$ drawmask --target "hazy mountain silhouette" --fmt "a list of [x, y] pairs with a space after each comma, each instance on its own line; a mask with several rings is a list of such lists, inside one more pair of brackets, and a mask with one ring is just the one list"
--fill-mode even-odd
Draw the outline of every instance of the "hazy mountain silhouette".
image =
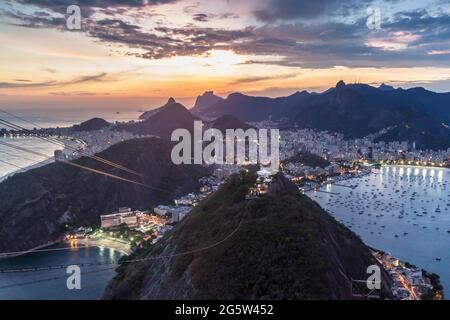
[[[159, 136], [165, 139], [169, 139], [173, 131], [181, 128], [186, 129], [191, 132], [193, 132], [195, 120], [202, 120], [195, 116], [185, 107], [181, 104], [176, 102], [173, 98], [170, 98], [168, 102], [163, 106], [145, 113], [141, 116], [144, 120], [140, 122], [129, 124], [123, 124], [115, 126], [117, 130], [124, 130], [132, 132], [136, 134], [145, 135], [149, 134]], [[227, 129], [235, 129], [240, 128], [246, 130], [253, 127], [231, 115], [224, 115], [211, 122], [203, 121], [204, 125], [203, 130], [213, 127], [218, 129], [223, 132]]]
[[392, 126], [399, 127], [409, 125], [409, 130], [395, 130], [383, 137], [387, 139], [414, 141], [423, 148], [450, 148], [450, 131], [446, 126], [450, 121], [450, 93], [436, 93], [419, 87], [405, 90], [401, 88], [396, 89], [383, 83], [379, 88], [364, 84], [347, 84], [343, 81], [339, 81], [336, 86], [321, 93], [311, 93], [304, 91], [285, 97], [274, 98], [249, 96], [238, 93], [231, 94], [225, 99], [208, 108], [201, 116], [218, 117], [227, 114], [232, 115], [244, 121], [281, 120], [282, 126], [297, 126], [301, 128], [311, 128], [343, 133], [348, 137], [359, 137], [378, 132], [383, 129]]
[[173, 131], [177, 129], [183, 128], [192, 132], [194, 127], [194, 121], [199, 119], [191, 114], [192, 113], [181, 104], [176, 102], [171, 98], [165, 105], [155, 110], [148, 112], [145, 120], [135, 123], [116, 126], [118, 130], [126, 130], [135, 133], [135, 134], [146, 135], [150, 134], [159, 136], [165, 139], [169, 139]]
[[379, 90], [384, 91], [391, 91], [396, 89], [393, 86], [387, 85], [383, 83], [378, 87]]
[[168, 99], [167, 103], [162, 106], [152, 110], [144, 112], [144, 113], [140, 115], [139, 119], [144, 120], [145, 120], [149, 118], [160, 111], [171, 105], [176, 103], [175, 99], [171, 97], [171, 98]]

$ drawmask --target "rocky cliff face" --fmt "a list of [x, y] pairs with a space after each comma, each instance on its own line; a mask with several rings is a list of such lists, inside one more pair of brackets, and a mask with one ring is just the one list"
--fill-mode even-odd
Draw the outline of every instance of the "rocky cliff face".
[[170, 202], [174, 196], [190, 192], [198, 188], [198, 179], [206, 174], [206, 169], [200, 166], [176, 166], [170, 161], [171, 144], [156, 138], [146, 138], [127, 141], [113, 146], [99, 155], [104, 158], [141, 173], [144, 177], [135, 176], [121, 170], [115, 169], [88, 158], [80, 158], [76, 163], [141, 182], [156, 189], [149, 188], [113, 179], [61, 163], [56, 163], [15, 175], [0, 183], [0, 252], [26, 250], [56, 239], [64, 232], [66, 223], [73, 226], [86, 225], [99, 225], [99, 215], [114, 212], [120, 207], [125, 206], [135, 208], [149, 208], [157, 204]]
[[201, 115], [209, 111], [207, 110], [212, 107], [219, 102], [223, 100], [221, 97], [215, 95], [213, 91], [208, 91], [206, 92], [205, 92], [201, 95], [197, 97], [196, 101], [192, 109], [191, 110], [194, 114], [199, 115]]
[[366, 268], [376, 263], [369, 250], [349, 229], [338, 223], [309, 198], [298, 193], [298, 189], [282, 176], [275, 176], [269, 195], [251, 201], [245, 200], [245, 194], [255, 178], [249, 173], [232, 178], [216, 192], [194, 209], [185, 220], [153, 247], [133, 255], [127, 259], [148, 258], [144, 261], [124, 264], [119, 268], [117, 276], [109, 285], [104, 294], [104, 299], [351, 299], [350, 279], [367, 279]]

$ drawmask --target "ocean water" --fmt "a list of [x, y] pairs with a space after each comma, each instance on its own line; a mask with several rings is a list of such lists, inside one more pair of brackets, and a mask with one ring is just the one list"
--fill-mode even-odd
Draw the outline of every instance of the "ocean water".
[[[46, 160], [53, 157], [55, 150], [63, 148], [59, 146], [35, 137], [0, 137], [0, 181], [5, 177], [15, 172], [24, 171], [19, 168], [25, 168], [32, 166], [36, 166], [43, 163], [49, 162], [52, 160]], [[46, 159], [42, 156], [16, 149], [2, 144], [2, 142], [10, 144], [19, 147], [31, 150], [47, 156]]]
[[406, 166], [384, 166], [377, 172], [364, 177], [349, 180], [339, 183], [339, 185], [352, 186], [358, 185], [354, 189], [342, 186], [330, 185], [324, 187], [319, 191], [308, 193], [311, 198], [315, 200], [338, 220], [353, 230], [368, 245], [392, 254], [402, 260], [407, 261], [430, 272], [440, 275], [446, 298], [450, 300], [450, 170], [437, 168], [422, 168]]
[[115, 274], [116, 263], [120, 258], [123, 253], [113, 249], [97, 247], [79, 248], [72, 248], [65, 250], [69, 245], [64, 243], [52, 246], [50, 249], [54, 249], [63, 248], [63, 250], [30, 253], [22, 256], [0, 260], [0, 269], [15, 269], [31, 267], [40, 267], [64, 265], [99, 264], [91, 266], [81, 267], [81, 290], [69, 290], [67, 287], [67, 280], [70, 275], [66, 273], [66, 267], [54, 270], [8, 273], [0, 273], [0, 300], [95, 300], [100, 298], [107, 284]]
[[[108, 110], [96, 110], [79, 112], [73, 111], [54, 111], [50, 112], [33, 110], [28, 112], [22, 111], [6, 111], [13, 114], [14, 116], [0, 112], [0, 119], [6, 120], [30, 130], [41, 127], [45, 128], [68, 127], [82, 122], [94, 117], [101, 117], [110, 122], [136, 120], [142, 112], [138, 111], [130, 111], [116, 112]], [[24, 168], [42, 164], [45, 158], [26, 152], [13, 149], [0, 143], [0, 174], [0, 182], [5, 176], [18, 171], [22, 171], [17, 167]], [[12, 138], [6, 137], [0, 137], [0, 142], [6, 142], [42, 153], [52, 158], [55, 150], [61, 148], [42, 139], [29, 137], [16, 137]], [[25, 121], [15, 118], [14, 115], [26, 120]], [[0, 128], [8, 128], [0, 123]], [[3, 163], [7, 162], [11, 164]]]
[[[123, 111], [117, 112], [110, 110], [92, 110], [88, 111], [84, 110], [83, 111], [75, 110], [53, 110], [49, 111], [41, 110], [33, 110], [29, 111], [19, 110], [5, 110], [13, 115], [0, 112], [0, 119], [6, 120], [30, 130], [34, 128], [44, 127], [45, 128], [68, 127], [85, 121], [95, 117], [100, 117], [110, 122], [136, 120], [142, 112], [137, 110], [133, 111]], [[16, 116], [26, 120], [27, 121], [23, 121], [14, 117]], [[4, 125], [0, 124], [0, 128], [6, 128]]]

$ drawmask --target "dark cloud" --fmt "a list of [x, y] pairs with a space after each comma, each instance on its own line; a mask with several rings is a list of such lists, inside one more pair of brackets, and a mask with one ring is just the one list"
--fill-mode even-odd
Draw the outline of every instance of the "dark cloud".
[[[91, 17], [83, 20], [83, 32], [101, 42], [128, 48], [128, 55], [149, 59], [157, 59], [176, 56], [205, 54], [212, 49], [232, 50], [238, 53], [253, 55], [271, 55], [281, 57], [270, 61], [255, 59], [246, 63], [271, 64], [309, 68], [326, 68], [336, 66], [363, 67], [450, 66], [448, 55], [442, 54], [429, 54], [440, 50], [444, 52], [450, 50], [450, 16], [442, 12], [431, 15], [425, 10], [399, 12], [382, 21], [381, 30], [371, 30], [367, 28], [365, 15], [351, 22], [333, 19], [317, 19], [317, 21], [303, 21], [268, 23], [259, 27], [249, 27], [237, 30], [200, 27], [192, 23], [183, 27], [169, 27], [163, 24], [151, 29], [145, 27], [115, 16], [105, 19]], [[327, 14], [339, 2], [335, 0], [325, 1], [292, 1], [286, 0], [276, 1], [268, 0], [265, 5], [272, 7], [273, 19], [304, 16], [310, 17]], [[14, 12], [9, 15], [19, 21], [20, 25], [28, 27], [43, 27], [65, 29], [64, 19], [44, 12], [38, 15]], [[225, 14], [195, 13], [199, 5], [184, 8], [198, 23], [209, 19], [232, 18], [237, 16], [233, 13]], [[404, 47], [397, 50], [391, 50], [372, 44], [377, 43], [394, 43], [405, 40]], [[106, 1], [118, 5], [139, 5], [133, 1]], [[340, 10], [344, 10], [356, 1], [345, 1]], [[362, 0], [357, 3], [356, 7], [361, 6], [368, 1]], [[99, 1], [86, 1], [92, 5], [98, 5]], [[58, 3], [58, 1], [41, 1], [41, 3]], [[161, 3], [166, 1], [150, 1], [150, 3]]]
[[236, 13], [229, 12], [225, 12], [227, 13], [224, 13], [216, 16], [220, 19], [236, 19], [240, 18], [240, 15]]
[[98, 74], [78, 77], [71, 80], [65, 81], [57, 81], [53, 80], [42, 82], [36, 82], [32, 83], [20, 81], [21, 80], [16, 80], [16, 82], [0, 82], [0, 89], [19, 88], [47, 87], [51, 87], [62, 86], [77, 84], [88, 82], [93, 82], [112, 81], [112, 79], [109, 79], [107, 73], [100, 73]]
[[231, 85], [242, 84], [253, 83], [262, 81], [273, 80], [279, 80], [292, 78], [298, 75], [296, 74], [286, 74], [284, 75], [262, 76], [239, 78], [229, 83]]
[[201, 22], [207, 22], [214, 19], [236, 19], [240, 17], [238, 14], [228, 12], [226, 13], [221, 14], [201, 13], [197, 13], [193, 14], [192, 18], [194, 21]]
[[194, 14], [192, 18], [194, 21], [201, 22], [206, 22], [210, 20], [211, 16], [207, 14], [201, 13], [198, 13]]
[[357, 9], [370, 2], [370, 0], [263, 0], [264, 8], [254, 11], [255, 18], [265, 22], [273, 22], [279, 20], [310, 19], [318, 17], [319, 16], [327, 14], [336, 15], [345, 13]]
[[0, 89], [20, 88], [42, 87], [47, 87], [56, 85], [58, 83], [55, 81], [45, 81], [47, 82], [29, 83], [9, 82], [0, 82]]
[[64, 14], [66, 11], [68, 6], [75, 5], [80, 6], [81, 10], [87, 13], [91, 13], [93, 8], [104, 9], [118, 7], [142, 7], [148, 5], [154, 5], [172, 3], [179, 0], [16, 0], [16, 2], [26, 5], [31, 5], [47, 9]]
[[[391, 20], [383, 21], [381, 30], [369, 30], [366, 25], [366, 19], [362, 18], [352, 23], [325, 22], [320, 24], [302, 23], [274, 25], [268, 25], [254, 30], [252, 40], [237, 44], [233, 46], [234, 50], [241, 53], [267, 55], [275, 54], [285, 57], [281, 60], [263, 61], [257, 59], [246, 63], [274, 64], [288, 66], [314, 67], [316, 68], [338, 66], [361, 67], [399, 67], [422, 66], [449, 66], [450, 62], [447, 55], [430, 55], [429, 52], [433, 50], [440, 50], [444, 51], [450, 49], [450, 18], [447, 14], [431, 15], [423, 10], [412, 12], [401, 12], [394, 15]], [[377, 47], [369, 44], [374, 40], [384, 41], [388, 44], [404, 41], [405, 47], [397, 50], [387, 50], [381, 46]]]
[[66, 20], [64, 17], [56, 16], [48, 12], [42, 11], [37, 11], [30, 13], [21, 12], [17, 11], [7, 11], [2, 14], [9, 18], [11, 18], [18, 22], [10, 23], [13, 25], [34, 28], [38, 28], [42, 27], [47, 28], [58, 28], [62, 26], [66, 26]]
[[200, 4], [200, 2], [196, 2], [191, 5], [186, 6], [183, 8], [183, 12], [186, 14], [190, 14], [196, 11]]

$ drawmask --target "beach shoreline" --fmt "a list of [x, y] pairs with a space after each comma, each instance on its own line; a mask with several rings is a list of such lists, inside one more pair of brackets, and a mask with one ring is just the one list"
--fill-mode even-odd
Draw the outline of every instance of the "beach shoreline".
[[[14, 176], [15, 174], [22, 173], [26, 172], [30, 170], [45, 166], [54, 162], [54, 155], [48, 155], [50, 156], [46, 159], [41, 161], [38, 161], [27, 166], [25, 166], [20, 169], [15, 170], [4, 175], [0, 176], [0, 183], [4, 181], [8, 178]], [[69, 147], [71, 148], [75, 147], [69, 144], [73, 144], [73, 141], [69, 138], [61, 139], [60, 137], [58, 140], [64, 144], [64, 146], [62, 149], [58, 148], [55, 144], [54, 152], [56, 150], [60, 150], [65, 154], [70, 153], [70, 151]]]
[[0, 260], [12, 258], [34, 253], [52, 251], [54, 250], [47, 248], [59, 244], [68, 244], [68, 247], [64, 248], [55, 248], [54, 251], [57, 251], [65, 249], [80, 249], [92, 247], [105, 248], [114, 250], [119, 252], [124, 255], [129, 255], [131, 252], [131, 246], [128, 244], [120, 242], [105, 238], [90, 238], [78, 239], [66, 240], [62, 238], [57, 240], [51, 241], [23, 251], [10, 252], [0, 253]]
[[79, 247], [81, 248], [86, 247], [94, 247], [112, 249], [120, 252], [124, 255], [129, 255], [131, 252], [131, 246], [128, 244], [120, 242], [105, 238], [98, 238], [92, 237], [94, 238], [76, 239], [65, 242], [71, 243], [75, 243], [77, 245], [84, 245]]

